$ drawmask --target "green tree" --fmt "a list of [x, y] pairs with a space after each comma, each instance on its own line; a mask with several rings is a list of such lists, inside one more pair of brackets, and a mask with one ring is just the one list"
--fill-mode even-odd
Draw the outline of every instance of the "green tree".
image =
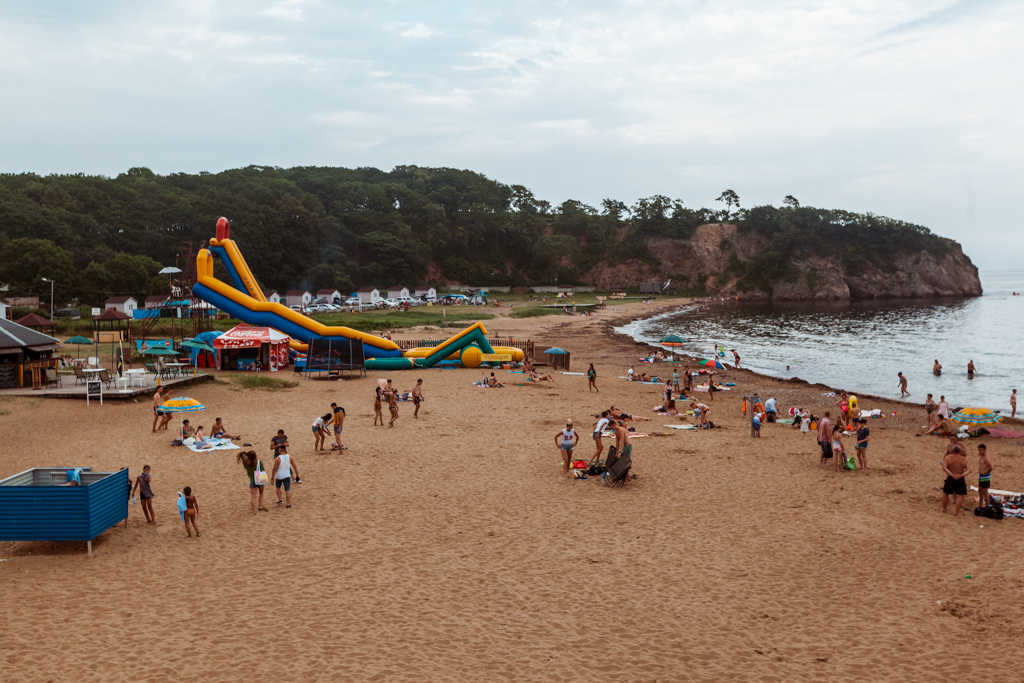
[[715, 200], [726, 204], [726, 220], [728, 220], [731, 215], [731, 210], [733, 206], [740, 207], [740, 199], [737, 193], [732, 190], [726, 190]]
[[72, 253], [58, 246], [49, 240], [24, 237], [8, 240], [0, 252], [0, 281], [9, 285], [11, 296], [21, 292], [50, 293], [50, 284], [42, 282], [43, 277], [56, 282], [55, 290], [56, 295], [66, 297], [69, 289], [77, 283], [77, 274]]

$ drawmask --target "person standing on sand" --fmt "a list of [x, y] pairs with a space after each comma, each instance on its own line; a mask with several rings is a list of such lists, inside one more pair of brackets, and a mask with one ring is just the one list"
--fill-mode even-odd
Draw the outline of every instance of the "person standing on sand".
[[413, 389], [412, 396], [415, 408], [414, 411], [414, 418], [418, 420], [418, 413], [420, 404], [424, 399], [422, 392], [422, 379], [418, 379], [416, 384]]
[[327, 434], [332, 417], [329, 413], [318, 417], [312, 425], [312, 432], [314, 436], [314, 451], [322, 451], [327, 449], [324, 448]]
[[677, 368], [673, 368], [672, 379], [672, 385], [673, 389], [676, 393], [680, 393], [679, 374]]
[[375, 427], [378, 423], [378, 418], [380, 422], [380, 426], [383, 426], [382, 405], [382, 393], [379, 386], [375, 388], [375, 393], [374, 410], [375, 414], [374, 423]]
[[603, 411], [601, 414], [601, 418], [597, 422], [592, 436], [596, 444], [596, 450], [592, 459], [594, 463], [598, 463], [603, 450], [602, 433], [605, 427], [609, 424], [608, 411]]
[[863, 418], [859, 419], [860, 426], [856, 433], [855, 454], [858, 464], [861, 469], [866, 469], [868, 460], [867, 456], [868, 442], [870, 434], [870, 430], [867, 426], [867, 420]]
[[968, 379], [973, 379], [976, 369], [973, 360], [969, 360], [967, 368], [967, 373]]
[[832, 455], [836, 464], [836, 472], [838, 472], [840, 465], [846, 466], [846, 448], [843, 444], [843, 429], [840, 425], [836, 425], [832, 430]]
[[155, 523], [155, 515], [152, 504], [152, 500], [154, 496], [151, 486], [151, 469], [149, 465], [144, 465], [142, 473], [137, 477], [134, 489], [132, 491], [132, 496], [134, 496], [136, 490], [140, 490], [140, 495], [141, 505], [148, 524]]
[[946, 476], [943, 486], [942, 503], [941, 513], [945, 513], [949, 502], [949, 497], [953, 495], [955, 508], [955, 515], [959, 515], [965, 497], [967, 493], [966, 477], [971, 471], [969, 463], [962, 453], [959, 445], [954, 447], [953, 452], [946, 455], [941, 462], [941, 467]]
[[933, 366], [933, 374], [937, 376], [941, 376], [942, 368], [941, 364], [935, 358]]
[[1013, 389], [1011, 394], [1010, 401], [1012, 411], [1011, 414], [1011, 418], [1015, 417], [1015, 414], [1017, 405], [1017, 390]]
[[197, 537], [201, 536], [195, 521], [199, 511], [196, 496], [193, 495], [190, 487], [186, 486], [183, 490], [186, 503], [186, 508], [184, 512], [184, 523], [189, 539], [192, 535], [189, 525], [194, 529]]
[[272, 437], [271, 444], [275, 457], [284, 449], [289, 446], [288, 438], [282, 429], [279, 429], [276, 436]]
[[801, 437], [805, 436], [809, 431], [810, 423], [811, 421], [809, 412], [805, 411], [799, 414]]
[[985, 507], [991, 503], [990, 491], [991, 477], [993, 469], [993, 465], [987, 453], [987, 448], [985, 444], [978, 445], [979, 463], [979, 467], [978, 471], [979, 477], [979, 482], [980, 506]]
[[932, 397], [933, 395], [929, 393], [926, 400], [925, 405], [927, 420], [927, 426], [931, 427], [935, 421], [934, 414], [937, 408], [937, 406]]
[[590, 391], [599, 390], [596, 386], [596, 371], [592, 362], [589, 366], [587, 373]]
[[740, 364], [740, 357], [736, 350], [732, 349], [731, 351], [734, 357], [734, 365], [736, 369], [740, 369], [741, 365]]
[[903, 376], [903, 372], [898, 372], [899, 382], [899, 387], [901, 391], [901, 399], [905, 397], [911, 395], [907, 390], [907, 378]]
[[392, 388], [387, 391], [386, 397], [388, 402], [391, 419], [389, 423], [389, 427], [393, 427], [395, 420], [399, 418], [399, 413], [397, 403], [397, 391]]
[[[153, 397], [153, 410], [154, 416], [152, 432], [155, 433], [158, 429], [166, 429], [166, 426], [170, 418], [161, 408], [164, 398], [162, 394], [164, 387], [158, 386]], [[161, 423], [158, 427], [158, 421], [162, 418], [167, 418]]]
[[339, 407], [336, 403], [332, 403], [331, 406], [333, 412], [332, 419], [332, 423], [335, 443], [332, 449], [340, 452], [347, 449], [340, 441], [343, 425], [346, 415], [345, 411], [343, 407]]
[[940, 399], [937, 410], [937, 417], [948, 420], [949, 416], [949, 408], [944, 395], [940, 395]]
[[574, 431], [572, 419], [566, 421], [566, 427], [556, 435], [556, 444], [559, 448], [563, 459], [563, 476], [569, 477], [569, 467], [574, 449], [579, 439], [579, 435]]
[[840, 416], [844, 425], [848, 423], [849, 417], [849, 411], [848, 394], [844, 390], [840, 395], [835, 405], [840, 409]]
[[257, 484], [255, 480], [255, 474], [258, 469], [262, 471], [262, 463], [258, 460], [255, 451], [241, 451], [237, 457], [237, 461], [242, 465], [246, 472], [249, 482], [249, 486], [251, 497], [251, 507], [253, 515], [257, 514], [257, 511], [268, 511], [263, 505], [264, 485]]
[[818, 421], [817, 434], [817, 440], [821, 449], [821, 464], [826, 464], [828, 459], [832, 459], [833, 455], [830, 441], [831, 437], [831, 430], [830, 411], [826, 411], [823, 418]]
[[615, 433], [616, 443], [616, 452], [621, 453], [627, 442], [628, 438], [628, 432], [624, 421], [610, 420], [610, 426]]
[[672, 385], [670, 380], [666, 380], [664, 391], [664, 397], [663, 404], [667, 412], [668, 409], [668, 405], [672, 398]]
[[277, 505], [283, 504], [281, 489], [284, 488], [286, 500], [286, 508], [291, 508], [291, 496], [290, 491], [292, 480], [291, 474], [294, 469], [296, 483], [301, 483], [296, 461], [287, 453], [287, 447], [281, 447], [279, 454], [275, 455], [274, 465], [272, 474], [275, 484], [275, 488], [278, 499]]
[[684, 379], [686, 387], [686, 391], [689, 393], [693, 392], [692, 374], [689, 370], [688, 366], [684, 366]]

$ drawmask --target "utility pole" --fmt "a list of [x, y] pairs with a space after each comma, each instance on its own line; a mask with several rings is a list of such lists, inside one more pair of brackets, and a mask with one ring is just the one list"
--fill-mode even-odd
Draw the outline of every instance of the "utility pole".
[[40, 278], [45, 282], [49, 282], [51, 285], [51, 298], [50, 319], [52, 323], [54, 320], [54, 281], [46, 278]]

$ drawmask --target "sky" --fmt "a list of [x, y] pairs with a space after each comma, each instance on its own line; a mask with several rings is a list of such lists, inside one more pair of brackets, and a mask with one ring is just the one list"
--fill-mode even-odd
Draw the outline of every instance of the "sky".
[[982, 269], [1019, 269], [1024, 246], [1023, 212], [1014, 209], [1024, 177], [1024, 49], [1024, 3], [998, 0], [864, 0], [846, 3], [778, 0], [695, 1], [465, 2], [382, 0], [367, 3], [308, 1], [27, 2], [0, 0], [0, 172], [116, 174], [140, 165], [159, 173], [210, 171], [247, 166], [443, 166], [472, 169], [506, 184], [522, 184], [554, 205], [573, 198], [594, 205], [609, 197], [631, 204], [638, 198], [663, 193], [693, 207], [714, 207], [723, 189], [736, 190], [744, 207], [779, 203], [790, 194], [806, 205], [880, 214], [921, 224], [960, 243]]

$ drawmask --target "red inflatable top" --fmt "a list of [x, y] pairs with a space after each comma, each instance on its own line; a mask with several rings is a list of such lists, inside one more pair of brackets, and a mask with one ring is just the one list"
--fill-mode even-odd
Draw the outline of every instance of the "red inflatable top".
[[228, 219], [224, 217], [218, 219], [216, 230], [216, 239], [219, 241], [229, 239], [230, 225]]

